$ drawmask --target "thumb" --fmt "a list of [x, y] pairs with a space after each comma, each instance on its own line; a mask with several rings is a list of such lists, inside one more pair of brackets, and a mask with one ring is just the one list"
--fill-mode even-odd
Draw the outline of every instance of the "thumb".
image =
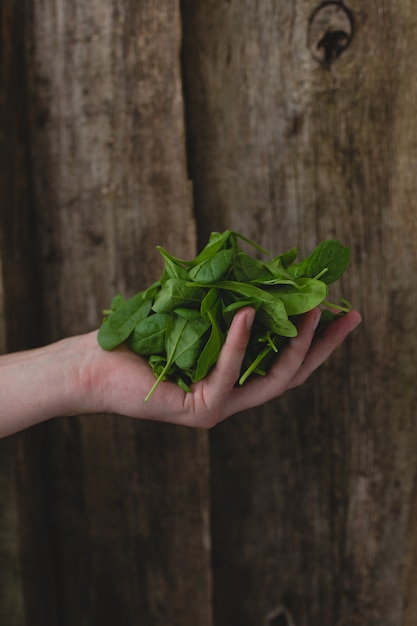
[[253, 308], [245, 307], [236, 313], [234, 317], [218, 359], [214, 368], [207, 379], [206, 395], [216, 395], [218, 400], [217, 404], [225, 398], [233, 388], [239, 378], [242, 364], [250, 336], [250, 332], [252, 327], [256, 312]]

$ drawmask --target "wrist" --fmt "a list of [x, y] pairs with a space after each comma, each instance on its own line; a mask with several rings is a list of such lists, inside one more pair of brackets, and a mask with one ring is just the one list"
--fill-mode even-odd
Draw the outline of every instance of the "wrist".
[[5, 355], [0, 358], [0, 437], [6, 436], [52, 418], [90, 413], [101, 412], [103, 392], [100, 376], [93, 373], [98, 371], [95, 365], [99, 348], [95, 332], [58, 341], [41, 348]]
[[38, 421], [43, 421], [55, 417], [63, 417], [81, 414], [88, 407], [86, 388], [84, 384], [84, 364], [87, 360], [86, 342], [83, 335], [63, 339], [40, 348], [21, 354], [20, 364], [21, 379], [27, 381], [29, 387], [22, 392], [28, 403], [32, 401], [33, 409], [33, 414]]
[[60, 391], [54, 410], [54, 416], [71, 416], [104, 412], [103, 405], [102, 381], [98, 372], [97, 358], [100, 348], [97, 342], [97, 331], [68, 338], [61, 341], [54, 345], [56, 352], [54, 356], [55, 360], [61, 364], [60, 381], [59, 385]]

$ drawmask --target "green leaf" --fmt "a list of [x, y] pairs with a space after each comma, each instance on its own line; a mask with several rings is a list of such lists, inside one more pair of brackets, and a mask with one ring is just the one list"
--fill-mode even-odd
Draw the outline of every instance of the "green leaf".
[[257, 299], [238, 299], [224, 307], [223, 314], [228, 314], [230, 313], [234, 315], [239, 309], [246, 307], [258, 308], [261, 306], [261, 302]]
[[224, 281], [220, 281], [210, 286], [222, 290], [231, 291], [247, 298], [261, 301], [259, 302], [268, 301], [272, 303], [275, 301], [275, 297], [266, 290], [264, 290], [252, 284], [235, 281], [228, 280]]
[[281, 266], [285, 269], [289, 267], [292, 263], [293, 264], [298, 255], [299, 252], [297, 247], [293, 247], [293, 248], [282, 254], [276, 257], [271, 261], [270, 265], [272, 266], [277, 265]]
[[300, 277], [315, 278], [319, 276], [321, 280], [327, 284], [333, 283], [340, 278], [345, 271], [348, 265], [350, 257], [350, 248], [344, 246], [337, 240], [325, 240], [318, 245], [312, 253], [299, 264], [291, 266], [289, 270], [296, 278]]
[[126, 300], [124, 296], [120, 294], [118, 294], [114, 296], [111, 303], [111, 307], [112, 311], [114, 311], [118, 309], [122, 305], [126, 302]]
[[229, 328], [236, 312], [241, 309], [245, 307], [251, 307], [257, 310], [262, 304], [259, 300], [255, 299], [250, 299], [240, 298], [223, 307], [223, 318], [227, 328]]
[[176, 347], [179, 342], [180, 342], [183, 331], [187, 324], [187, 320], [180, 318], [176, 318], [176, 325], [171, 316], [169, 316], [166, 332], [166, 362], [160, 370], [158, 361], [149, 361], [154, 368], [158, 368], [159, 373], [157, 379], [153, 385], [145, 398], [145, 402], [149, 401], [150, 398], [162, 380], [164, 380], [169, 372], [171, 367], [174, 363]]
[[178, 307], [173, 310], [173, 313], [178, 316], [183, 318], [189, 320], [195, 319], [201, 317], [200, 311], [196, 309], [193, 309], [185, 307]]
[[273, 293], [284, 305], [288, 315], [291, 316], [303, 314], [311, 310], [322, 303], [326, 298], [328, 291], [327, 285], [321, 280], [306, 278], [300, 278], [297, 282], [297, 286], [283, 286], [274, 289]]
[[215, 307], [217, 302], [220, 298], [218, 290], [214, 288], [210, 288], [209, 290], [203, 299], [201, 303], [200, 310], [201, 315], [204, 316], [211, 310]]
[[98, 341], [100, 346], [106, 350], [111, 350], [125, 341], [138, 323], [147, 317], [152, 305], [152, 301], [144, 299], [144, 293], [138, 293], [130, 299], [121, 304], [101, 326], [98, 333]]
[[207, 284], [216, 282], [224, 276], [229, 268], [233, 255], [233, 251], [230, 247], [229, 249], [221, 250], [192, 268], [189, 272], [190, 279], [198, 283]]
[[158, 293], [155, 298], [153, 306], [153, 310], [158, 313], [167, 313], [179, 307], [186, 306], [192, 308], [199, 308], [206, 293], [204, 290], [184, 280], [171, 278], [167, 280]]
[[288, 337], [295, 337], [298, 333], [296, 326], [288, 319], [288, 314], [283, 302], [277, 297], [276, 297], [273, 302], [267, 301], [263, 302], [256, 315], [257, 319], [268, 329], [281, 336]]
[[292, 319], [319, 305], [345, 313], [351, 305], [333, 305], [327, 301], [328, 284], [340, 278], [349, 263], [350, 250], [335, 239], [321, 242], [301, 263], [295, 263], [299, 251], [295, 247], [265, 263], [241, 250], [241, 243], [245, 242], [264, 254], [269, 252], [236, 231], [227, 230], [221, 233], [212, 232], [207, 244], [195, 258], [186, 261], [175, 257], [162, 248], [158, 248], [164, 260], [164, 269], [161, 279], [129, 301], [125, 301], [123, 296], [115, 296], [99, 331], [99, 343], [108, 350], [127, 340], [130, 349], [149, 356], [149, 362], [157, 379], [145, 399], [148, 400], [160, 382], [167, 379], [174, 381], [183, 389], [189, 391], [191, 383], [202, 380], [216, 363], [228, 329], [237, 310], [247, 305], [256, 309], [256, 316], [244, 358], [240, 379], [241, 383], [254, 374], [265, 374], [277, 350], [291, 338], [297, 335], [297, 328]]
[[162, 248], [158, 247], [159, 252], [160, 252], [164, 259], [164, 273], [161, 282], [165, 283], [168, 278], [174, 278], [184, 280], [188, 280], [188, 270], [182, 267], [180, 263], [176, 261]]
[[233, 265], [233, 272], [235, 280], [260, 284], [265, 284], [286, 283], [290, 284], [294, 282], [293, 277], [286, 270], [287, 264], [290, 258], [297, 254], [296, 248], [283, 255], [275, 258], [271, 261], [265, 263], [241, 251], [236, 254]]
[[[196, 319], [187, 321], [187, 324], [183, 330], [180, 341], [176, 343], [175, 350], [174, 361], [178, 367], [183, 370], [192, 370], [196, 365], [199, 356], [203, 348], [205, 341], [205, 335], [210, 327], [210, 323], [201, 317]], [[167, 338], [167, 354], [169, 354], [169, 346], [170, 338]], [[175, 320], [174, 322], [173, 332], [175, 333]]]
[[113, 298], [111, 302], [110, 309], [103, 310], [102, 312], [104, 316], [103, 322], [107, 320], [118, 308], [126, 302], [126, 301], [123, 295], [119, 294], [118, 294], [113, 297]]
[[176, 373], [177, 374], [173, 376], [173, 378], [177, 385], [184, 391], [188, 393], [192, 392], [191, 388], [190, 387], [187, 383], [182, 376], [180, 376], [177, 371]]
[[[164, 371], [166, 367], [167, 361], [166, 355], [160, 355], [154, 354], [149, 356], [148, 362], [153, 371], [157, 377]], [[166, 370], [166, 374], [173, 373]], [[172, 372], [174, 369], [172, 367]]]
[[233, 265], [233, 277], [236, 281], [245, 282], [250, 282], [257, 281], [262, 282], [273, 278], [273, 275], [266, 264], [256, 259], [241, 251], [236, 254]]
[[166, 332], [165, 348], [167, 360], [165, 365], [160, 372], [156, 381], [146, 396], [145, 401], [148, 401], [157, 387], [167, 374], [174, 363], [181, 369], [187, 369], [192, 367], [197, 358], [197, 353], [200, 348], [201, 351], [201, 337], [210, 325], [202, 319], [193, 321], [178, 317], [173, 318], [169, 316]]
[[269, 254], [268, 252], [253, 241], [238, 233], [235, 231], [227, 230], [222, 233], [216, 232], [211, 233], [207, 244], [195, 258], [190, 260], [181, 259], [173, 256], [159, 246], [157, 249], [167, 257], [169, 257], [174, 263], [188, 267], [193, 267], [212, 257], [212, 256], [225, 247], [236, 247], [236, 240], [239, 239], [244, 241], [264, 254]]
[[222, 233], [214, 232], [211, 233], [208, 244], [203, 249], [196, 258], [191, 261], [186, 262], [190, 267], [197, 265], [210, 258], [219, 251], [226, 248], [233, 248], [236, 252], [240, 249], [236, 241], [239, 239], [245, 242], [264, 254], [270, 255], [266, 250], [251, 240], [241, 234], [234, 231], [227, 230]]
[[138, 354], [143, 355], [149, 355], [163, 353], [165, 346], [165, 341], [166, 329], [168, 325], [168, 315], [156, 313], [147, 317], [138, 324], [129, 338], [128, 344], [131, 349]]
[[224, 246], [229, 238], [232, 231], [225, 231], [223, 234], [215, 232], [211, 233], [208, 243], [198, 255], [193, 260], [187, 260], [172, 256], [165, 250], [159, 246], [157, 248], [165, 258], [169, 258], [173, 263], [189, 267], [193, 267], [210, 258]]
[[264, 254], [269, 256], [270, 254], [269, 252], [252, 240], [247, 238], [241, 234], [235, 231], [227, 231], [233, 236], [234, 240], [239, 239], [250, 245], [260, 252]]
[[[220, 328], [215, 315], [212, 310], [207, 312], [211, 325], [211, 330], [209, 338], [204, 347], [198, 359], [194, 374], [192, 376], [192, 381], [197, 382], [205, 378], [210, 370], [217, 361], [222, 346], [223, 346], [225, 339], [224, 335]], [[220, 302], [215, 309], [218, 316], [221, 313], [220, 308]]]

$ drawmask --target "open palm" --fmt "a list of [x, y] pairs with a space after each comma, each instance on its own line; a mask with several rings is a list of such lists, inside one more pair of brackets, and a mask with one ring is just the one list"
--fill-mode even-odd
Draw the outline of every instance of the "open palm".
[[147, 403], [144, 399], [155, 381], [155, 376], [146, 361], [123, 346], [109, 353], [95, 346], [95, 356], [90, 362], [90, 375], [91, 393], [99, 397], [98, 410], [133, 417], [207, 428], [211, 427], [234, 413], [262, 404], [281, 395], [288, 389], [301, 385], [328, 357], [361, 321], [359, 313], [353, 311], [329, 324], [325, 331], [316, 336], [315, 332], [321, 311], [315, 309], [302, 316], [297, 337], [291, 339], [274, 363], [267, 376], [254, 378], [240, 387], [236, 387], [255, 312], [251, 308], [244, 308], [236, 314], [215, 367], [205, 379], [193, 385], [191, 393], [181, 390], [175, 383], [166, 381], [160, 384]]

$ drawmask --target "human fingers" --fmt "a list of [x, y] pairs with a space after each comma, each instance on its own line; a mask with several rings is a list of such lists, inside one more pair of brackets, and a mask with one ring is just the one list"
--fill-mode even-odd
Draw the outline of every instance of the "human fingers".
[[328, 323], [324, 330], [316, 335], [302, 366], [295, 375], [288, 387], [290, 389], [303, 384], [312, 373], [325, 362], [330, 355], [361, 322], [361, 316], [358, 311], [352, 310], [347, 314]]
[[251, 328], [255, 317], [255, 309], [246, 307], [236, 313], [234, 317], [216, 364], [214, 368], [205, 381], [205, 394], [209, 402], [215, 398], [217, 404], [220, 404], [229, 394], [238, 380], [250, 335]]
[[317, 308], [303, 316], [298, 331], [298, 335], [290, 340], [288, 345], [278, 357], [266, 377], [256, 377], [238, 389], [234, 389], [228, 400], [225, 410], [226, 415], [230, 415], [236, 412], [257, 406], [281, 395], [286, 390], [301, 366], [310, 348], [316, 328], [320, 319], [320, 312]]

